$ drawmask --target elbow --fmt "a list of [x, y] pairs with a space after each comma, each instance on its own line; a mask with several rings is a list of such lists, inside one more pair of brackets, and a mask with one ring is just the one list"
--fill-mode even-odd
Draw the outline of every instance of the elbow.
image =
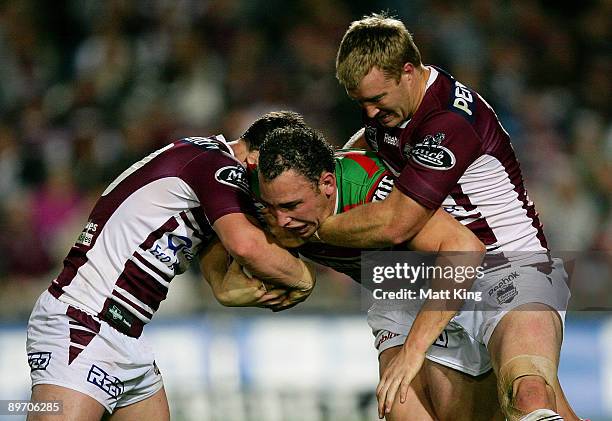
[[226, 307], [235, 307], [236, 305], [229, 293], [222, 292], [215, 294], [215, 296], [216, 300], [222, 305]]
[[442, 251], [446, 250], [447, 251], [474, 252], [483, 254], [486, 252], [486, 248], [484, 244], [470, 231], [466, 229], [465, 235], [461, 235], [455, 238], [448, 239], [442, 246], [440, 249]]
[[461, 246], [460, 251], [466, 251], [472, 252], [485, 253], [486, 252], [486, 248], [484, 244], [469, 230], [469, 235], [467, 235], [465, 239], [461, 242]]
[[259, 248], [255, 241], [245, 238], [235, 242], [235, 244], [232, 244], [227, 247], [228, 251], [239, 264], [244, 265], [245, 262], [249, 262], [256, 258]]

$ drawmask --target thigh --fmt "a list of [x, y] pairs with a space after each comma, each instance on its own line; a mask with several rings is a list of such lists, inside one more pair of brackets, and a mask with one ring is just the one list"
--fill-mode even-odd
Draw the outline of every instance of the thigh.
[[165, 421], [170, 420], [169, 406], [164, 388], [162, 388], [156, 393], [148, 398], [124, 407], [116, 408], [112, 415], [107, 419], [114, 421], [127, 421], [136, 420], [159, 421]]
[[[61, 419], [67, 421], [97, 421], [101, 419], [105, 412], [105, 408], [97, 401], [91, 397], [85, 394], [65, 387], [48, 384], [40, 384], [33, 387], [31, 399], [32, 402], [43, 401], [60, 401], [62, 404], [62, 414]], [[38, 413], [30, 413], [27, 418], [27, 421], [52, 421], [58, 419], [57, 415]]]
[[562, 324], [558, 312], [545, 304], [535, 303], [528, 303], [520, 306], [506, 313], [496, 326], [487, 345], [495, 371], [497, 372], [504, 363], [517, 356], [525, 354], [542, 356], [549, 359], [558, 367], [560, 350], [562, 339]]
[[[423, 370], [421, 370], [410, 385], [405, 403], [400, 403], [400, 399], [396, 399], [390, 413], [385, 416], [387, 421], [432, 421], [436, 420], [431, 403], [427, 396], [426, 386], [424, 381]], [[379, 368], [381, 375], [393, 357], [402, 349], [398, 346], [387, 349], [380, 354], [379, 359]]]
[[463, 420], [504, 420], [498, 403], [497, 394], [496, 377], [492, 370], [479, 376], [472, 376], [428, 360], [423, 367], [425, 381], [428, 387], [430, 399], [437, 419], [458, 421]]

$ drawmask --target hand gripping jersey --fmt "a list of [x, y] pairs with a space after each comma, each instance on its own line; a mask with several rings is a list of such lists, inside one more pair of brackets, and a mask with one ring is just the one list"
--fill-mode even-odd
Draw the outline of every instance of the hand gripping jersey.
[[400, 191], [427, 208], [435, 209], [441, 206], [450, 214], [473, 231], [486, 246], [488, 251], [535, 251], [546, 250], [546, 241], [533, 204], [528, 198], [519, 166], [508, 136], [491, 107], [476, 93], [440, 69], [429, 67], [431, 72], [423, 100], [412, 119], [394, 128], [386, 128], [364, 114], [365, 137], [371, 148], [376, 151], [396, 177], [395, 185]]
[[82, 233], [64, 261], [64, 268], [48, 289], [57, 299], [106, 320], [116, 322], [112, 325], [130, 336], [139, 336], [143, 325], [149, 321], [166, 296], [173, 276], [184, 272], [197, 253], [208, 244], [215, 235], [212, 226], [218, 218], [231, 213], [254, 213], [245, 170], [221, 136], [208, 138], [194, 137], [179, 140], [155, 152], [133, 165], [110, 184], [96, 204]]

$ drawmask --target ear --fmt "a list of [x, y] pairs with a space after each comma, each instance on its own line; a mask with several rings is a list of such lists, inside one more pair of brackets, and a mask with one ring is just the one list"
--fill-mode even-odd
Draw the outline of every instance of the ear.
[[402, 69], [402, 73], [411, 75], [415, 72], [416, 68], [415, 67], [412, 63], [408, 62], [407, 62], [403, 65]]
[[259, 150], [254, 150], [247, 153], [246, 160], [247, 164], [251, 166], [258, 166]]
[[331, 196], [335, 192], [336, 188], [336, 178], [334, 173], [328, 171], [324, 171], [320, 177], [319, 181], [319, 185], [322, 192], [327, 196]]

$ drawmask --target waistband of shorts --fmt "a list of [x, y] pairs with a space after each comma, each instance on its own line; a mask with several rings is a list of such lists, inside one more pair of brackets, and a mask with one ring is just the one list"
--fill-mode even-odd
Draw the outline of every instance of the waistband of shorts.
[[[144, 323], [130, 312], [122, 305], [114, 300], [107, 299], [103, 309], [96, 317], [105, 322], [110, 326], [121, 333], [134, 338], [140, 338], [144, 327]], [[69, 304], [66, 314], [94, 331], [99, 332], [99, 323], [93, 315]], [[63, 294], [60, 286], [52, 283], [48, 290], [51, 295], [57, 299]], [[121, 317], [115, 316], [114, 315], [118, 314], [130, 315], [129, 323], [121, 323]]]

